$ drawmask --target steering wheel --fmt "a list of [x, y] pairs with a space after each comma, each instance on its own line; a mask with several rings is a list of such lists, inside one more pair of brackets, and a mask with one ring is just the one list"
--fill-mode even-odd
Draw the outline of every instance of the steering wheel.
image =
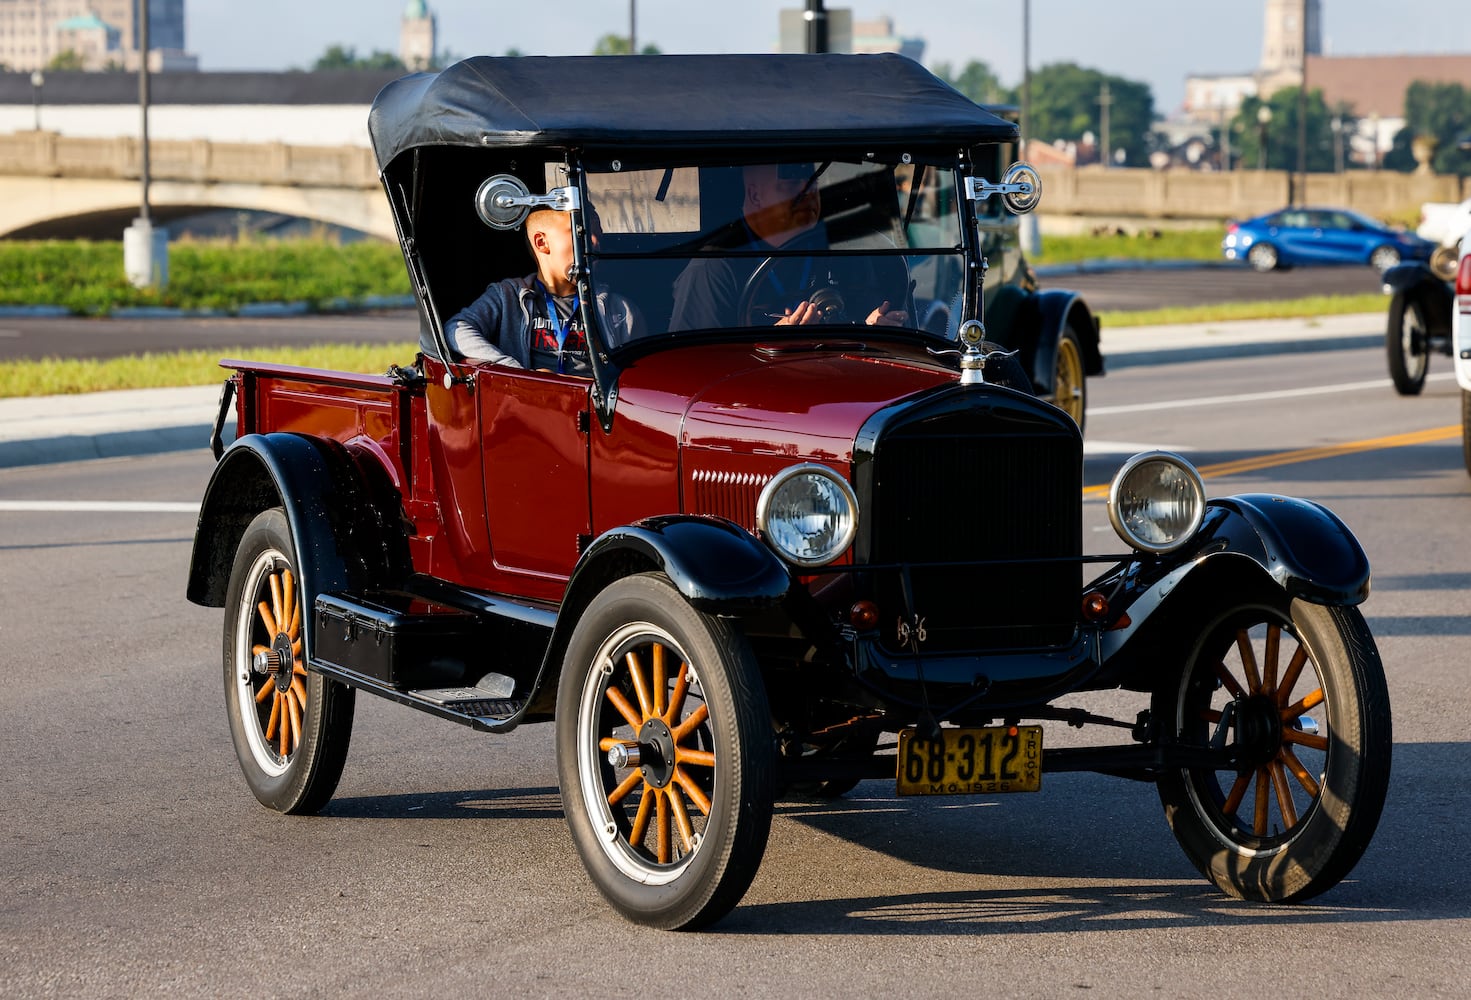
[[[906, 261], [902, 257], [830, 258], [820, 262], [812, 278], [787, 301], [761, 297], [762, 290], [776, 291], [768, 279], [781, 258], [765, 257], [746, 281], [738, 301], [737, 321], [744, 326], [768, 326], [781, 317], [782, 311], [805, 299], [817, 309], [822, 324], [837, 325], [865, 322], [869, 310], [887, 300], [892, 308], [898, 308], [913, 316], [909, 273]], [[847, 310], [847, 300], [869, 289], [873, 303], [863, 313], [850, 316]], [[899, 290], [897, 294], [883, 295], [879, 289]]]

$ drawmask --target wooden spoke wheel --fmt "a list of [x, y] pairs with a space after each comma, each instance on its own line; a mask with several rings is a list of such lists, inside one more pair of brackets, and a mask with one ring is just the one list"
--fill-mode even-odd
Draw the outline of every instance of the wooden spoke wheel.
[[1070, 326], [1065, 326], [1059, 338], [1054, 361], [1052, 402], [1071, 416], [1080, 428], [1084, 427], [1086, 404], [1086, 385], [1081, 346], [1076, 333]]
[[759, 865], [770, 824], [774, 775], [771, 725], [761, 678], [743, 635], [727, 621], [695, 611], [664, 577], [644, 575], [617, 581], [596, 598], [582, 616], [569, 644], [558, 693], [558, 762], [563, 799], [573, 839], [594, 882], [616, 908], [636, 922], [667, 928], [699, 926], [719, 918], [739, 901]]
[[1226, 770], [1191, 769], [1166, 772], [1157, 783], [1168, 820], [1190, 860], [1226, 893], [1240, 898], [1278, 902], [1306, 899], [1331, 887], [1351, 871], [1375, 831], [1387, 790], [1391, 750], [1391, 726], [1387, 689], [1375, 644], [1357, 609], [1317, 606], [1294, 600], [1289, 617], [1267, 607], [1242, 607], [1219, 619], [1201, 638], [1182, 676], [1155, 693], [1155, 713], [1171, 742], [1234, 748], [1240, 757], [1235, 768]]
[[336, 788], [347, 753], [353, 709], [353, 691], [306, 670], [303, 649], [304, 617], [294, 553], [285, 516], [279, 508], [261, 513], [247, 529], [238, 548], [229, 586], [224, 644], [224, 685], [236, 753], [251, 789], [262, 803], [283, 812], [312, 812], [322, 807]]

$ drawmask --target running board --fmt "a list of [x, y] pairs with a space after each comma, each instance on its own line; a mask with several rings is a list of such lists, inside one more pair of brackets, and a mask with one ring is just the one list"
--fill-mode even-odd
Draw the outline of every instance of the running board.
[[377, 696], [486, 732], [509, 732], [521, 722], [520, 714], [530, 698], [488, 698], [484, 693], [470, 694], [475, 688], [429, 689], [418, 690], [398, 688], [374, 678], [328, 663], [312, 659], [308, 668], [325, 676]]

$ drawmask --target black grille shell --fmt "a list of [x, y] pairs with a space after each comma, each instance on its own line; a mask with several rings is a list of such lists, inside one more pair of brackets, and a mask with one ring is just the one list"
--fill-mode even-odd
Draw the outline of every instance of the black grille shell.
[[875, 415], [860, 436], [855, 478], [864, 519], [856, 549], [857, 563], [875, 565], [876, 572], [861, 575], [864, 587], [880, 606], [882, 644], [900, 652], [896, 633], [899, 616], [919, 615], [926, 631], [924, 652], [977, 651], [1057, 646], [1070, 643], [1078, 623], [1081, 541], [1082, 436], [1075, 423], [1063, 412], [1031, 397], [999, 388], [958, 387]]

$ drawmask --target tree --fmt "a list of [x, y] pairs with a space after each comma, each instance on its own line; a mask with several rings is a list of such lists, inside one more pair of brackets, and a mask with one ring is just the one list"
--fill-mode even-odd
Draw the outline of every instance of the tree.
[[1384, 165], [1387, 169], [1412, 170], [1418, 166], [1410, 146], [1415, 136], [1422, 135], [1432, 136], [1438, 143], [1431, 164], [1434, 172], [1464, 176], [1471, 174], [1471, 155], [1457, 149], [1457, 142], [1471, 133], [1471, 91], [1459, 83], [1436, 83], [1416, 80], [1407, 90], [1405, 98], [1405, 126], [1396, 137], [1392, 147], [1385, 157]]
[[73, 49], [66, 49], [56, 54], [46, 65], [45, 69], [49, 70], [66, 71], [70, 70], [77, 71], [85, 69], [83, 57]]
[[[596, 44], [593, 50], [592, 55], [630, 55], [630, 41], [628, 36], [609, 33], [601, 37]], [[657, 55], [662, 54], [657, 45], [647, 44], [640, 49], [639, 55]]]
[[956, 76], [949, 63], [938, 63], [934, 68], [935, 75], [978, 104], [1015, 104], [1017, 99], [1016, 91], [1004, 86], [987, 63], [971, 59]]
[[1090, 131], [1102, 142], [1101, 97], [1105, 81], [1109, 91], [1109, 142], [1114, 150], [1124, 150], [1124, 164], [1138, 166], [1147, 164], [1149, 136], [1155, 119], [1152, 92], [1147, 84], [1105, 74], [1070, 63], [1046, 65], [1032, 75], [1029, 111], [1029, 138], [1049, 142], [1057, 139], [1077, 141]]
[[345, 47], [341, 45], [331, 45], [316, 61], [312, 67], [314, 71], [361, 70], [406, 70], [405, 66], [397, 56], [389, 52], [376, 50], [366, 57], [359, 57], [354, 47]]
[[[1292, 171], [1298, 170], [1298, 137], [1299, 87], [1278, 89], [1266, 102], [1255, 96], [1245, 98], [1233, 122], [1233, 133], [1238, 135], [1239, 164], [1246, 169], [1253, 169], [1264, 161], [1266, 169]], [[1326, 105], [1321, 88], [1308, 91], [1306, 126], [1307, 155], [1305, 168], [1310, 172], [1333, 172], [1336, 166], [1332, 119], [1338, 117], [1341, 126], [1340, 141], [1344, 142], [1359, 126], [1348, 105], [1340, 104], [1330, 110]], [[1260, 118], [1260, 111], [1264, 106], [1270, 111], [1270, 118], [1264, 125]], [[1261, 156], [1265, 139], [1265, 162]]]

